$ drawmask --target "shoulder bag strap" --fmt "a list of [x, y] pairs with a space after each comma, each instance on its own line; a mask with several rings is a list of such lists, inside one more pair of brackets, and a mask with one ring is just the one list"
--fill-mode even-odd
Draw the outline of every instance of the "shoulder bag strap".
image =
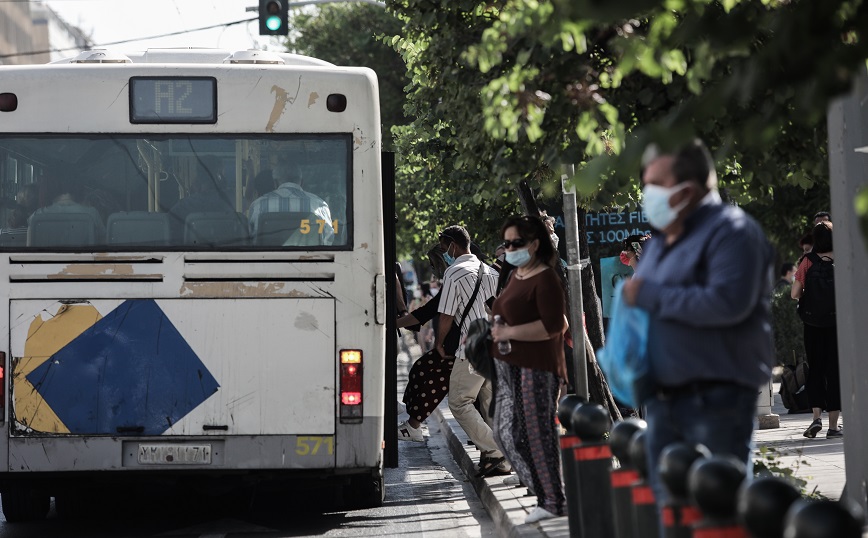
[[483, 273], [483, 267], [484, 263], [480, 261], [480, 264], [477, 275], [477, 281], [473, 292], [469, 299], [465, 309], [458, 324], [459, 332], [478, 294], [481, 284]]

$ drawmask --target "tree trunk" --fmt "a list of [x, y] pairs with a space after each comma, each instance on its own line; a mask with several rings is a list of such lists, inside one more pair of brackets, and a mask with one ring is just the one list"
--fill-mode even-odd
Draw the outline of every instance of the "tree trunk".
[[[594, 349], [600, 349], [605, 343], [605, 338], [600, 301], [597, 292], [592, 263], [582, 270], [582, 292], [587, 331]], [[583, 208], [578, 208], [579, 246], [580, 258], [585, 259], [590, 257], [585, 224], [585, 219], [587, 211]]]
[[517, 188], [522, 209], [526, 215], [531, 215], [540, 216], [541, 212], [535, 198], [534, 194], [527, 181], [521, 181]]
[[[603, 346], [605, 342], [605, 336], [602, 319], [601, 304], [597, 293], [592, 263], [582, 270], [582, 291], [587, 337], [586, 341], [588, 372], [589, 400], [600, 404], [608, 410], [613, 420], [623, 419], [619, 407], [613, 397], [603, 374], [596, 360], [595, 351]], [[586, 209], [578, 207], [579, 249], [581, 259], [590, 258], [589, 247], [585, 226]]]
[[[603, 346], [604, 338], [600, 301], [596, 291], [592, 265], [589, 264], [582, 272], [582, 303], [587, 328], [585, 338], [586, 360], [588, 376], [588, 383], [589, 401], [602, 405], [610, 414], [613, 421], [621, 420], [622, 416], [596, 360], [595, 350]], [[540, 212], [534, 195], [527, 182], [522, 181], [517, 188], [522, 207], [526, 213], [539, 216]], [[589, 247], [585, 230], [585, 209], [579, 208], [578, 219], [579, 252], [581, 258], [589, 258]], [[567, 361], [571, 363], [571, 358], [567, 356]], [[568, 294], [572, 293], [568, 286]]]

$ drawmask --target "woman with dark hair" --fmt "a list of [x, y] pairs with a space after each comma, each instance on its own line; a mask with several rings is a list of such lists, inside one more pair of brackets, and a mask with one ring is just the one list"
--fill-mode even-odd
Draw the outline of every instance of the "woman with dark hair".
[[620, 260], [623, 264], [628, 266], [635, 270], [642, 252], [643, 244], [652, 236], [649, 234], [641, 235], [635, 234], [627, 237], [623, 243], [623, 248], [620, 254]]
[[[836, 324], [832, 314], [831, 321], [816, 323], [807, 321], [804, 317], [804, 341], [807, 361], [809, 368], [806, 386], [809, 400], [813, 413], [813, 420], [804, 433], [804, 437], [813, 438], [822, 430], [821, 411], [828, 410], [829, 425], [826, 438], [836, 438], [844, 436], [838, 425], [841, 407], [840, 386]], [[833, 227], [831, 221], [820, 221], [813, 229], [813, 250], [802, 259], [796, 272], [791, 291], [792, 299], [800, 299], [800, 309], [804, 306], [802, 302], [810, 286], [822, 287], [823, 293], [834, 293], [834, 287], [824, 286], [820, 273], [815, 279], [808, 273], [814, 264], [831, 264], [834, 259], [832, 236]], [[827, 268], [829, 276], [832, 270]]]
[[[501, 231], [507, 262], [515, 268], [504, 289], [494, 303], [492, 310], [497, 319], [492, 328], [496, 374], [496, 387], [494, 431], [496, 441], [522, 482], [537, 495], [537, 506], [524, 520], [528, 523], [564, 515], [565, 498], [561, 474], [558, 434], [555, 420], [559, 391], [567, 376], [563, 339], [565, 328], [566, 301], [561, 280], [557, 273], [558, 257], [543, 221], [539, 217], [525, 216], [508, 218]], [[509, 342], [510, 350], [498, 344]]]

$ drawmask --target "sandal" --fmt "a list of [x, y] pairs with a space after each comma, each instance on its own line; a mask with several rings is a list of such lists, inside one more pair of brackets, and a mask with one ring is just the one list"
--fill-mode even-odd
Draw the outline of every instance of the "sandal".
[[484, 465], [481, 465], [479, 472], [474, 476], [478, 478], [483, 477], [499, 476], [511, 474], [511, 468], [506, 461], [505, 457], [495, 459], [493, 458], [487, 460]]

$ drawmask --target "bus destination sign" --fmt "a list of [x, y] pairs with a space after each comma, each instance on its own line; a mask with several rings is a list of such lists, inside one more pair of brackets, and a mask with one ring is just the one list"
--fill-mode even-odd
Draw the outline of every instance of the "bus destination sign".
[[137, 124], [213, 124], [217, 121], [216, 79], [212, 77], [131, 77], [130, 82], [130, 123]]

